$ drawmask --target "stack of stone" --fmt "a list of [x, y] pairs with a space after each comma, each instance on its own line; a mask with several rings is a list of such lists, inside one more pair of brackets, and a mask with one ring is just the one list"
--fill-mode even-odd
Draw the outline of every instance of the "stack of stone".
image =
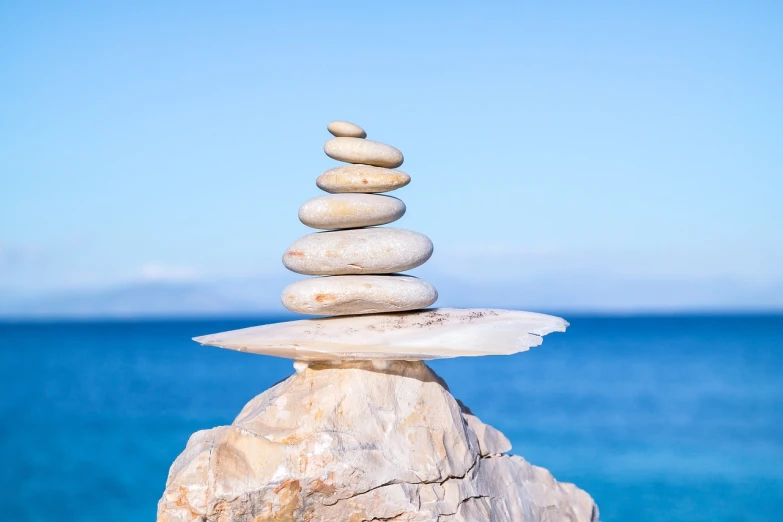
[[396, 221], [405, 214], [406, 207], [400, 199], [378, 193], [388, 192], [407, 185], [411, 178], [403, 172], [394, 169], [403, 163], [403, 154], [392, 146], [368, 140], [364, 130], [350, 122], [334, 121], [326, 127], [334, 137], [325, 143], [324, 150], [329, 157], [350, 164], [334, 168], [321, 175], [316, 181], [317, 186], [330, 194], [314, 198], [303, 204], [299, 211], [299, 218], [307, 226], [325, 231], [304, 236], [292, 244], [283, 256], [283, 263], [288, 269], [301, 274], [326, 277], [310, 278], [293, 283], [284, 289], [282, 299], [284, 306], [294, 312], [318, 315], [351, 315], [415, 310], [429, 306], [437, 300], [437, 291], [432, 285], [415, 277], [397, 274], [421, 265], [429, 259], [433, 251], [432, 241], [424, 235], [404, 229], [375, 227]]

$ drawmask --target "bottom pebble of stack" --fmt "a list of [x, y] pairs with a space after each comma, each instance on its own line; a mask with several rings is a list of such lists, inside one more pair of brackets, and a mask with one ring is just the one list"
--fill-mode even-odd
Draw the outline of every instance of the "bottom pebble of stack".
[[427, 282], [411, 276], [395, 275], [344, 275], [312, 278], [296, 282], [283, 289], [282, 302], [285, 307], [294, 312], [315, 315], [346, 315], [380, 313], [414, 310], [430, 306], [436, 301], [438, 296], [435, 288]]

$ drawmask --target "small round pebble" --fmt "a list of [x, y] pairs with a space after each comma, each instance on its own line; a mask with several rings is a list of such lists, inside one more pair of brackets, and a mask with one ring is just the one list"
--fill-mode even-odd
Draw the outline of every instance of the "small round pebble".
[[406, 208], [402, 201], [394, 197], [374, 194], [331, 194], [313, 198], [302, 205], [299, 210], [299, 218], [302, 223], [313, 228], [325, 230], [355, 228], [386, 224], [395, 221], [404, 215]]
[[333, 121], [327, 125], [327, 130], [333, 135], [337, 137], [349, 137], [363, 139], [367, 136], [366, 132], [360, 127], [352, 123], [345, 121]]
[[283, 289], [282, 302], [285, 307], [294, 312], [315, 315], [347, 315], [396, 312], [414, 310], [431, 306], [438, 298], [437, 290], [429, 283], [415, 277], [398, 275], [347, 275], [311, 278], [296, 282]]
[[316, 183], [319, 188], [330, 193], [373, 193], [388, 192], [406, 186], [410, 181], [410, 176], [402, 171], [367, 165], [356, 164], [352, 165], [344, 165], [327, 171], [317, 178]]
[[350, 137], [337, 137], [325, 142], [324, 151], [328, 156], [336, 160], [349, 163], [370, 165], [389, 168], [395, 168], [402, 165], [404, 158], [402, 153], [397, 149], [389, 145], [365, 139]]

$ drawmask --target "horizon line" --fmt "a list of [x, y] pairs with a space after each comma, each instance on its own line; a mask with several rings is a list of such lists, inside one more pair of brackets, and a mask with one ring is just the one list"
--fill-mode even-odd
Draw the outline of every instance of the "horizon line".
[[[224, 313], [205, 314], [201, 313], [165, 314], [76, 314], [72, 315], [56, 314], [40, 314], [0, 315], [0, 324], [41, 323], [81, 323], [182, 322], [264, 320], [268, 323], [294, 320], [322, 318], [327, 316], [312, 316], [292, 313], [268, 311], [270, 312]], [[661, 318], [684, 317], [698, 318], [721, 317], [783, 317], [783, 308], [760, 308], [756, 309], [728, 308], [689, 308], [675, 309], [658, 308], [654, 309], [633, 309], [625, 310], [587, 309], [526, 311], [548, 315], [579, 318]]]

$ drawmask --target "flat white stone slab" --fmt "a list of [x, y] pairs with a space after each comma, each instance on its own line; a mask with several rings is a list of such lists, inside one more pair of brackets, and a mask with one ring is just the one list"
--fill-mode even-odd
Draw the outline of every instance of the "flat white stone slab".
[[493, 309], [470, 309], [437, 308], [408, 312], [349, 316], [291, 321], [242, 329], [193, 338], [201, 344], [303, 361], [378, 360], [426, 360], [464, 356], [507, 355], [525, 351], [542, 343], [542, 336], [554, 332], [564, 332], [568, 324], [563, 318], [530, 312]]

